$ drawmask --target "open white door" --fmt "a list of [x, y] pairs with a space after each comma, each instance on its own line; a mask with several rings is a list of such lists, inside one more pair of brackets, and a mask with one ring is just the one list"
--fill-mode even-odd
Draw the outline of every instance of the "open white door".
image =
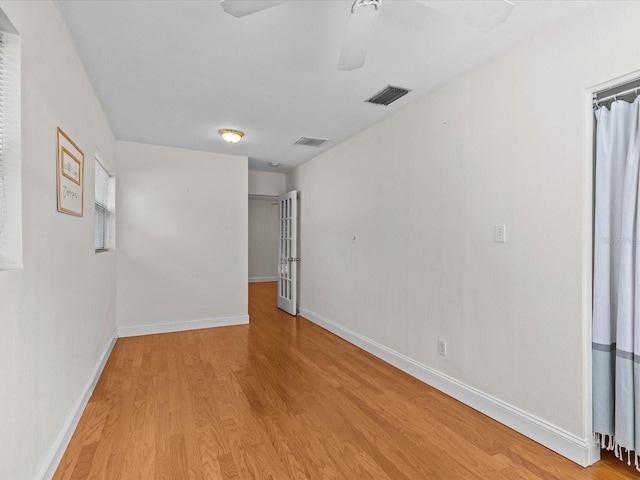
[[298, 260], [297, 253], [297, 191], [292, 191], [279, 196], [279, 261], [278, 284], [278, 307], [283, 310], [292, 315], [297, 315], [297, 264]]

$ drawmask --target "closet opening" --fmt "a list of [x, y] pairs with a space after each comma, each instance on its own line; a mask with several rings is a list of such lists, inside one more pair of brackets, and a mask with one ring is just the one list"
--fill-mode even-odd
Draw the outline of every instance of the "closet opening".
[[638, 72], [590, 89], [585, 100], [585, 132], [591, 132], [586, 145], [587, 159], [584, 184], [583, 265], [583, 314], [585, 338], [584, 378], [585, 392], [585, 432], [594, 432], [588, 464], [599, 461], [601, 450], [611, 451], [618, 458], [640, 470], [640, 437], [636, 440], [635, 425], [640, 419], [640, 383], [634, 379], [636, 363], [640, 364], [640, 336], [637, 342], [633, 331], [640, 330], [640, 309], [636, 315], [635, 306], [640, 300], [640, 248], [637, 241], [640, 228], [640, 190], [639, 186], [640, 158], [640, 74]]

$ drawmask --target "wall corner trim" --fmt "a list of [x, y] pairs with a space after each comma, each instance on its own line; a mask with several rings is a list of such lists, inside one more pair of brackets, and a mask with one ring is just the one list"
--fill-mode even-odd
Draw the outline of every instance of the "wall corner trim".
[[114, 330], [104, 350], [100, 356], [78, 400], [72, 409], [58, 436], [52, 446], [35, 478], [38, 480], [47, 480], [52, 478], [65, 451], [82, 416], [109, 357], [115, 345], [117, 338], [117, 332]]
[[249, 315], [237, 315], [239, 316], [221, 317], [206, 319], [195, 319], [156, 324], [142, 325], [123, 327], [118, 327], [117, 330], [118, 337], [128, 337], [155, 334], [167, 333], [208, 328], [229, 326], [244, 325], [249, 323]]
[[594, 445], [592, 439], [582, 439], [556, 426], [461, 382], [389, 348], [310, 311], [301, 307], [299, 311], [301, 316], [412, 376], [456, 399], [482, 413], [584, 467], [598, 461], [594, 456]]

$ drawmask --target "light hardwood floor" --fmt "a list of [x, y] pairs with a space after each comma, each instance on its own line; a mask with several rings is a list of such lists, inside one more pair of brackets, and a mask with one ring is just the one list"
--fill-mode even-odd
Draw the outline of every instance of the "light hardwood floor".
[[501, 480], [538, 479], [578, 480], [640, 478], [636, 471], [609, 456], [594, 466], [584, 469], [327, 332], [304, 319], [291, 317], [275, 308], [276, 287], [274, 283], [250, 284], [250, 325], [119, 339], [56, 473], [55, 479], [363, 479], [494, 479]]

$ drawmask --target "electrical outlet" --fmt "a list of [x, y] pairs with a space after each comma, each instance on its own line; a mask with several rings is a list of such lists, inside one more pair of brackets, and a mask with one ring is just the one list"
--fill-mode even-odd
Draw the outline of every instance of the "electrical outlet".
[[446, 341], [442, 339], [439, 339], [438, 342], [438, 354], [445, 356], [446, 356], [447, 353], [446, 348]]
[[506, 241], [506, 225], [504, 224], [498, 224], [494, 225], [494, 242], [499, 243], [505, 243]]

